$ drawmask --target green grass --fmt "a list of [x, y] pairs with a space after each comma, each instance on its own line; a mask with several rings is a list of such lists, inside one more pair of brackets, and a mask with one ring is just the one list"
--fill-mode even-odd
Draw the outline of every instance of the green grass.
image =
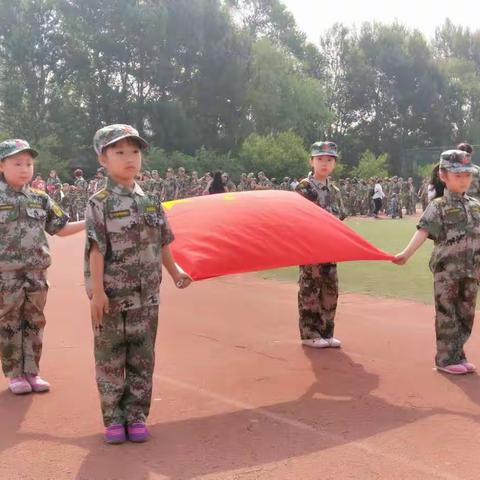
[[[339, 280], [341, 293], [349, 292], [369, 294], [376, 296], [409, 299], [425, 303], [433, 303], [433, 280], [428, 264], [433, 244], [428, 240], [404, 266], [398, 266], [391, 263], [382, 261], [360, 262], [347, 262], [339, 264]], [[402, 250], [406, 245], [415, 231], [416, 219], [391, 220], [357, 219], [353, 218], [346, 222], [349, 226], [378, 248], [394, 254]], [[261, 272], [260, 275], [264, 278], [275, 279], [288, 282], [296, 282], [298, 278], [298, 267], [294, 267]]]

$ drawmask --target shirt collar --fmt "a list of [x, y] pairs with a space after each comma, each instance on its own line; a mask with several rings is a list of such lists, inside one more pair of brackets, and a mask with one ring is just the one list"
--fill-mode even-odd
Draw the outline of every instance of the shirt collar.
[[3, 177], [0, 177], [0, 192], [4, 192], [10, 194], [10, 195], [14, 194], [22, 194], [28, 198], [30, 198], [32, 193], [30, 188], [28, 185], [24, 185], [20, 191], [15, 190], [5, 181]]
[[141, 187], [135, 182], [132, 190], [111, 180], [113, 179], [108, 178], [107, 183], [106, 189], [114, 193], [125, 196], [130, 196], [137, 195], [142, 197], [146, 195], [145, 194]]
[[326, 187], [328, 189], [330, 185], [329, 179], [327, 177], [324, 182], [321, 181], [316, 179], [312, 173], [309, 173], [308, 177], [310, 181], [319, 187], [322, 188]]
[[466, 193], [457, 193], [449, 191], [446, 187], [444, 191], [444, 195], [448, 200], [453, 201], [465, 201], [467, 198]]

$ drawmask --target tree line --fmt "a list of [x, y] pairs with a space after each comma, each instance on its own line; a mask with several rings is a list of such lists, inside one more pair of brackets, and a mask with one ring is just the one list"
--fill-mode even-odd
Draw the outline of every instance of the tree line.
[[411, 151], [452, 145], [464, 140], [477, 144], [480, 133], [480, 32], [446, 21], [431, 39], [400, 24], [364, 23], [358, 30], [338, 23], [320, 37], [318, 45], [310, 44], [280, 0], [17, 0], [0, 0], [0, 132], [2, 139], [8, 136], [25, 137], [43, 153], [38, 168], [44, 173], [53, 167], [64, 175], [77, 166], [93, 173], [96, 163], [91, 144], [95, 129], [110, 123], [131, 123], [153, 144], [148, 161], [155, 168], [184, 163], [187, 168], [222, 168], [237, 177], [241, 171], [263, 170], [276, 177], [300, 175], [305, 172], [309, 145], [317, 139], [333, 139], [339, 146], [344, 175], [357, 169], [361, 158], [387, 156], [389, 174], [412, 174]]

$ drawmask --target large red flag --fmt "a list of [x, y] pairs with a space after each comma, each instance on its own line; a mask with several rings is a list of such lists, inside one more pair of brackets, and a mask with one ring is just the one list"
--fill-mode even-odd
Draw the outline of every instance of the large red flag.
[[376, 248], [328, 212], [294, 192], [278, 191], [254, 191], [211, 195], [167, 202], [163, 204], [175, 237], [172, 247], [172, 252], [177, 263], [196, 280], [230, 274], [263, 270], [295, 265], [356, 260], [391, 260], [392, 256]]

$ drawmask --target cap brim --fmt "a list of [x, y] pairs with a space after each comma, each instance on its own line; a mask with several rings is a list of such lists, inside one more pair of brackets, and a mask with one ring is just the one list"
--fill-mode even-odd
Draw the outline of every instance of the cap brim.
[[330, 156], [336, 158], [338, 158], [338, 154], [334, 152], [328, 151], [323, 151], [321, 152], [311, 153], [312, 158], [313, 157], [322, 156]]
[[475, 168], [471, 166], [467, 166], [463, 167], [464, 166], [460, 167], [446, 168], [445, 170], [449, 172], [456, 173], [473, 173], [475, 172]]
[[33, 158], [36, 158], [39, 154], [37, 151], [29, 147], [25, 148], [22, 148], [14, 151], [5, 156], [1, 157], [2, 160], [22, 152], [27, 151], [31, 154]]
[[142, 150], [146, 150], [149, 148], [149, 144], [141, 137], [136, 135], [128, 134], [123, 135], [125, 136], [121, 136], [103, 145], [102, 150], [106, 147], [126, 138], [133, 138], [137, 140], [141, 144]]

